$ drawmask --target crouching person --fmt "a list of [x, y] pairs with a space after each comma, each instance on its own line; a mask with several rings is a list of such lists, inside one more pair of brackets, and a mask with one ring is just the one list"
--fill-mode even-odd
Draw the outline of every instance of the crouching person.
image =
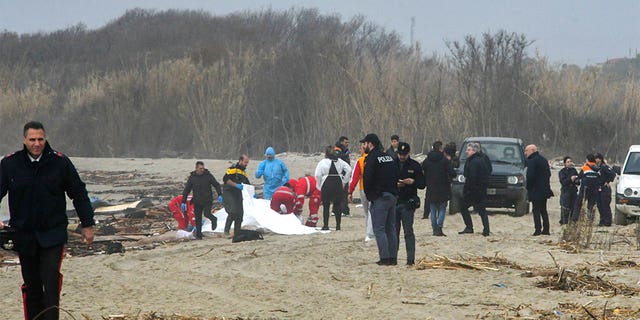
[[[273, 194], [270, 202], [270, 206], [272, 210], [281, 214], [295, 214], [296, 199], [296, 194], [293, 189], [291, 185], [287, 182], [282, 186], [277, 188]], [[295, 215], [300, 219], [300, 214]]]

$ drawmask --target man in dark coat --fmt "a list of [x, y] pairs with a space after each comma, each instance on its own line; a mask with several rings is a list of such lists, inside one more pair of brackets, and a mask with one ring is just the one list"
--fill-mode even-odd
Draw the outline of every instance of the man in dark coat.
[[[350, 142], [347, 136], [341, 136], [336, 143], [334, 148], [336, 156], [344, 161], [349, 165], [351, 165], [350, 160], [350, 153], [349, 146]], [[349, 191], [349, 185], [348, 183], [343, 186], [343, 191], [344, 197], [341, 202], [339, 208], [334, 208], [334, 212], [337, 214], [341, 214], [344, 216], [350, 216], [350, 209], [348, 205], [349, 202], [347, 198]]]
[[[22, 293], [25, 319], [59, 319], [60, 292], [63, 278], [60, 269], [64, 255], [68, 235], [67, 230], [68, 220], [66, 212], [66, 194], [72, 201], [81, 223], [81, 232], [88, 246], [93, 242], [94, 213], [89, 200], [85, 184], [81, 180], [71, 160], [63, 154], [53, 150], [47, 142], [43, 125], [39, 122], [32, 121], [25, 124], [23, 131], [23, 149], [5, 156], [0, 163], [0, 200], [9, 193], [10, 226], [15, 229], [14, 248], [18, 253], [23, 280]], [[0, 220], [0, 229], [4, 228], [4, 224]]]
[[526, 182], [526, 186], [528, 193], [528, 198], [532, 205], [533, 217], [535, 230], [533, 236], [544, 235], [550, 235], [549, 226], [549, 219], [547, 209], [547, 199], [554, 195], [550, 187], [550, 178], [551, 174], [548, 162], [545, 158], [538, 153], [537, 146], [532, 144], [525, 147], [524, 153], [527, 158], [526, 162], [527, 166]]
[[461, 208], [461, 214], [466, 228], [458, 234], [474, 233], [472, 220], [468, 209], [472, 205], [480, 216], [483, 224], [482, 236], [489, 236], [490, 232], [489, 223], [485, 205], [489, 177], [492, 170], [490, 162], [487, 162], [486, 158], [481, 152], [480, 144], [476, 142], [469, 142], [466, 148], [467, 159], [464, 168], [465, 183], [463, 189], [463, 204]]
[[202, 239], [202, 220], [203, 214], [212, 222], [212, 230], [217, 229], [217, 219], [211, 212], [213, 201], [213, 196], [212, 187], [214, 187], [219, 197], [218, 200], [222, 200], [220, 197], [222, 194], [221, 186], [215, 178], [205, 167], [203, 161], [196, 161], [195, 170], [191, 172], [182, 194], [182, 200], [181, 209], [184, 214], [187, 210], [187, 200], [189, 193], [193, 191], [192, 203], [194, 204], [194, 212], [196, 223], [196, 239]]
[[437, 141], [433, 143], [432, 150], [427, 154], [427, 158], [422, 162], [422, 167], [426, 180], [426, 197], [430, 208], [432, 229], [435, 236], [446, 236], [442, 231], [447, 202], [451, 197], [451, 180], [456, 174], [453, 168], [451, 161], [447, 158], [443, 152], [444, 149], [441, 141]]

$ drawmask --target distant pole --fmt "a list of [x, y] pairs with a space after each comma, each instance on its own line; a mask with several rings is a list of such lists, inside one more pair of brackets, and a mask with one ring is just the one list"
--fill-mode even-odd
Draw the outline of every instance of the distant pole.
[[411, 17], [410, 37], [410, 45], [412, 49], [414, 46], [414, 39], [415, 21], [415, 16]]

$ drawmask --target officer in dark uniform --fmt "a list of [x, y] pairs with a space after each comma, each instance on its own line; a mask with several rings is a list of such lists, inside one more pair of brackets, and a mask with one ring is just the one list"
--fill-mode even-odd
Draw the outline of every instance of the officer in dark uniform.
[[370, 212], [372, 219], [372, 223], [380, 258], [377, 265], [397, 265], [397, 253], [398, 247], [395, 224], [396, 218], [396, 206], [398, 190], [397, 186], [398, 180], [398, 162], [389, 155], [384, 152], [382, 145], [377, 135], [369, 133], [359, 142], [364, 143], [365, 151], [368, 155], [365, 164], [363, 176], [363, 181], [364, 191], [368, 201], [370, 201]]
[[420, 206], [420, 200], [417, 194], [417, 189], [424, 189], [426, 185], [425, 179], [421, 165], [416, 161], [410, 157], [410, 145], [405, 142], [400, 142], [398, 148], [399, 179], [397, 183], [398, 191], [398, 198], [396, 208], [396, 215], [395, 226], [397, 243], [399, 244], [400, 228], [403, 227], [407, 256], [407, 265], [415, 265], [415, 237], [413, 227], [415, 210]]
[[597, 201], [597, 205], [600, 217], [598, 226], [604, 226], [608, 227], [612, 225], [611, 198], [612, 191], [611, 190], [610, 183], [615, 180], [616, 174], [611, 167], [607, 165], [602, 154], [596, 152], [595, 157], [596, 166], [599, 166], [600, 179], [599, 184]]
[[250, 184], [246, 170], [250, 158], [246, 155], [242, 155], [237, 163], [228, 168], [223, 178], [223, 187], [224, 191], [223, 196], [223, 201], [225, 209], [228, 215], [225, 224], [224, 233], [228, 235], [231, 227], [231, 223], [234, 223], [234, 235], [240, 234], [244, 211], [243, 210], [243, 198], [242, 196], [243, 184]]
[[187, 198], [190, 192], [193, 191], [192, 203], [194, 204], [194, 212], [196, 223], [196, 239], [202, 239], [202, 222], [203, 212], [205, 217], [209, 218], [212, 223], [212, 230], [217, 229], [217, 219], [211, 212], [213, 201], [213, 193], [211, 187], [213, 186], [220, 197], [222, 193], [220, 185], [213, 175], [206, 169], [202, 161], [196, 161], [195, 171], [192, 171], [188, 179], [182, 194], [182, 200], [181, 209], [183, 213], [187, 211]]
[[[94, 213], [89, 200], [86, 188], [69, 158], [51, 148], [46, 139], [44, 127], [41, 123], [33, 121], [24, 124], [24, 149], [5, 156], [0, 163], [0, 200], [9, 193], [10, 224], [16, 231], [14, 238], [14, 249], [18, 252], [24, 284], [22, 285], [25, 319], [58, 319], [62, 278], [60, 271], [67, 236], [66, 193], [72, 201], [82, 225], [81, 232], [89, 246], [93, 240]], [[0, 228], [5, 227], [0, 220]]]

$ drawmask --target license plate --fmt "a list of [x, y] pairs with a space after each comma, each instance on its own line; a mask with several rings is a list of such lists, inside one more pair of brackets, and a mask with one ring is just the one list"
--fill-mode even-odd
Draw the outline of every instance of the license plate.
[[494, 188], [488, 188], [487, 190], [487, 194], [490, 195], [495, 195], [496, 193], [496, 189]]

